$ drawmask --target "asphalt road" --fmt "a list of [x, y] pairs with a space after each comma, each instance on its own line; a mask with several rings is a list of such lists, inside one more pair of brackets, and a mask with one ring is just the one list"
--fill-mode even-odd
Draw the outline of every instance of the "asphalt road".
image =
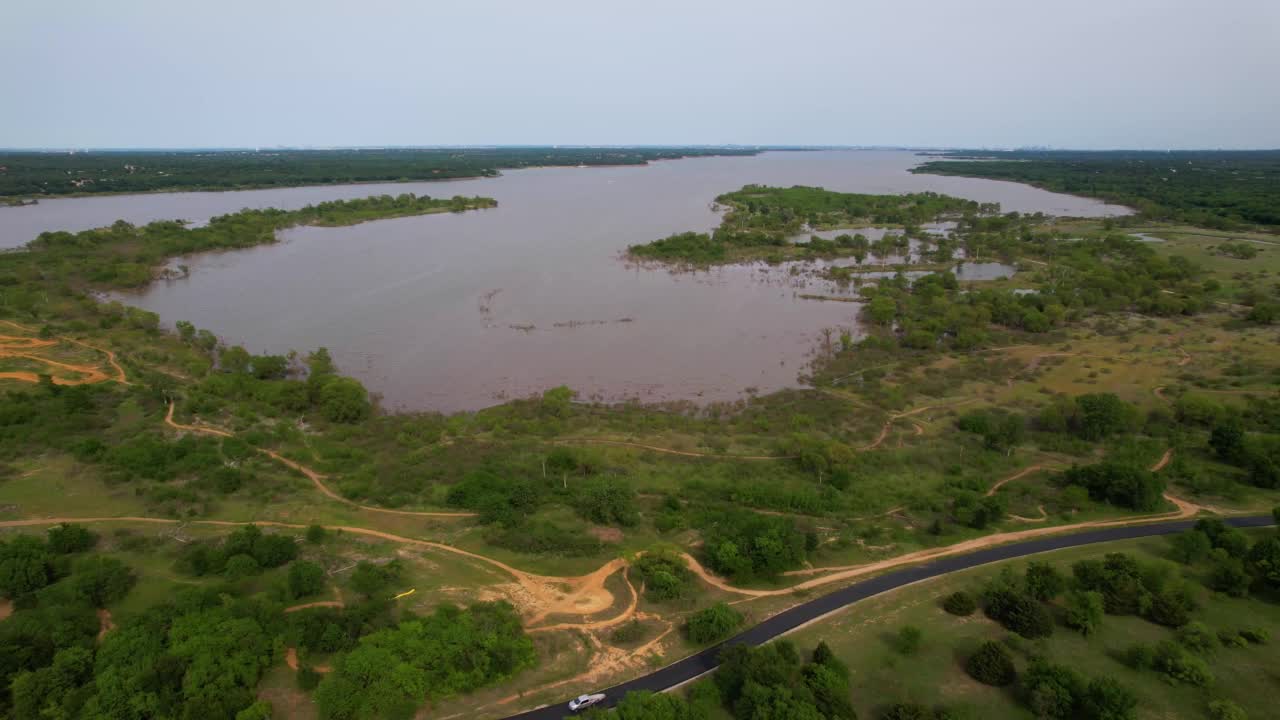
[[[638, 690], [661, 691], [693, 679], [715, 669], [720, 650], [731, 645], [759, 645], [834, 611], [876, 595], [916, 582], [994, 562], [1018, 558], [1048, 551], [1114, 541], [1176, 533], [1192, 528], [1194, 520], [1181, 520], [1161, 523], [1100, 529], [1073, 534], [1067, 534], [990, 548], [970, 554], [947, 557], [925, 564], [908, 567], [865, 580], [784, 611], [730, 639], [649, 674], [603, 690], [608, 695], [602, 706], [611, 707], [628, 692]], [[567, 710], [568, 696], [563, 701], [512, 716], [506, 720], [558, 720], [572, 714]], [[1272, 516], [1251, 516], [1224, 520], [1228, 525], [1244, 528], [1265, 527], [1274, 523]], [[599, 692], [595, 687], [576, 688], [574, 695]]]

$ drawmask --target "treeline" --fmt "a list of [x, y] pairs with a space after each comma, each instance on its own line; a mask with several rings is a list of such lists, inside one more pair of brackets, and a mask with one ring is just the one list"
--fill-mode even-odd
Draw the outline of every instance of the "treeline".
[[497, 175], [498, 169], [540, 166], [610, 165], [641, 165], [653, 160], [720, 155], [754, 155], [758, 149], [691, 147], [640, 147], [596, 148], [507, 147], [495, 148], [174, 151], [16, 152], [0, 153], [0, 196], [31, 196], [67, 194], [241, 189], [372, 182], [417, 181]]
[[[876, 195], [836, 192], [814, 187], [798, 186], [787, 188], [748, 185], [740, 190], [719, 196], [716, 201], [731, 208], [712, 234], [690, 232], [678, 234], [649, 243], [629, 246], [628, 253], [635, 258], [708, 265], [729, 260], [732, 249], [784, 247], [806, 228], [850, 227], [857, 225], [903, 225], [906, 233], [920, 235], [919, 225], [945, 217], [997, 212], [998, 207], [929, 192], [898, 195]], [[858, 244], [851, 235], [845, 243], [813, 241], [813, 250], [823, 255], [864, 254], [868, 248]]]
[[27, 252], [7, 253], [0, 257], [0, 282], [7, 304], [35, 315], [42, 287], [92, 287], [118, 289], [139, 287], [151, 282], [158, 267], [172, 257], [214, 250], [241, 249], [276, 242], [276, 231], [299, 225], [347, 225], [382, 218], [441, 212], [452, 212], [495, 207], [497, 202], [488, 197], [459, 197], [443, 199], [405, 194], [396, 197], [386, 196], [327, 202], [290, 211], [276, 209], [248, 210], [212, 218], [206, 226], [188, 227], [179, 221], [158, 221], [139, 227], [120, 220], [108, 227], [72, 233], [63, 231], [42, 233], [27, 246]]
[[[808, 659], [803, 659], [789, 641], [779, 641], [755, 648], [739, 645], [725, 649], [720, 656], [720, 665], [711, 680], [693, 685], [686, 698], [670, 693], [631, 692], [626, 695], [613, 711], [623, 720], [706, 720], [727, 715], [738, 720], [773, 720], [780, 717], [798, 720], [858, 720], [850, 700], [849, 669], [831, 651], [825, 643], [819, 645]], [[605, 711], [596, 708], [585, 716], [594, 720], [603, 720], [611, 716]]]
[[[316, 702], [324, 718], [407, 717], [424, 702], [471, 691], [507, 678], [532, 664], [536, 653], [514, 610], [508, 603], [480, 603], [464, 609], [443, 605], [427, 617], [394, 616], [389, 598], [400, 578], [400, 563], [358, 563], [348, 585], [365, 600], [340, 608], [316, 607], [283, 614], [284, 603], [315, 595], [325, 587], [326, 575], [319, 563], [296, 558], [301, 548], [290, 534], [265, 534], [250, 525], [219, 540], [197, 541], [183, 547], [174, 568], [203, 579], [200, 586], [175, 589], [159, 604], [130, 615], [110, 630], [97, 612], [122, 600], [135, 584], [134, 571], [112, 556], [92, 554], [99, 537], [79, 525], [51, 527], [46, 536], [18, 535], [0, 542], [0, 596], [13, 603], [14, 613], [0, 624], [0, 716], [18, 718], [187, 719], [237, 717], [248, 720], [271, 717], [271, 705], [257, 699], [258, 683], [267, 669], [284, 661], [286, 645], [300, 650], [299, 686], [316, 689]], [[322, 681], [305, 661], [314, 653], [336, 653], [335, 670]], [[287, 570], [263, 583], [244, 574], [287, 564]], [[324, 542], [326, 531], [313, 525], [306, 533], [308, 543]]]
[[355, 648], [340, 657], [333, 672], [322, 679], [314, 697], [322, 718], [333, 720], [411, 717], [422, 703], [466, 693], [507, 678], [532, 665], [537, 657], [531, 639], [526, 636], [514, 607], [505, 602], [476, 603], [465, 610], [446, 605], [438, 608], [428, 617], [404, 620], [397, 627], [380, 630], [361, 638]]
[[911, 172], [975, 177], [1023, 182], [1054, 191], [1089, 196], [1135, 208], [1152, 219], [1169, 219], [1204, 227], [1230, 229], [1257, 226], [1280, 230], [1280, 151], [1262, 151], [1186, 151], [1164, 152], [1117, 151], [1092, 152], [1062, 151], [956, 152], [950, 160], [926, 162]]

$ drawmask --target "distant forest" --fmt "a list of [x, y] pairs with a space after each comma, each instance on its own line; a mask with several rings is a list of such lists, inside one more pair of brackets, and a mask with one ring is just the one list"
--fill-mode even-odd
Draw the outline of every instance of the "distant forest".
[[742, 148], [674, 147], [561, 148], [543, 147], [502, 147], [492, 148], [168, 151], [0, 152], [0, 197], [16, 198], [55, 195], [190, 190], [218, 190], [368, 182], [387, 182], [494, 176], [501, 169], [537, 166], [636, 165], [659, 159], [723, 155], [755, 155], [759, 150]]
[[1258, 226], [1280, 232], [1280, 150], [1254, 151], [960, 151], [943, 154], [947, 159], [927, 162], [912, 172], [963, 176], [1023, 182], [1049, 190], [1087, 196], [1133, 207], [1147, 217], [1227, 230]]

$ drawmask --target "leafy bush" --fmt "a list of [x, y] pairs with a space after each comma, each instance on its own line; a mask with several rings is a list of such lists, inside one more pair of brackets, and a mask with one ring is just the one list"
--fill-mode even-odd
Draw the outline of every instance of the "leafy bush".
[[425, 700], [468, 692], [507, 678], [535, 663], [536, 654], [531, 640], [524, 634], [518, 614], [507, 602], [478, 603], [465, 610], [444, 605], [428, 616], [399, 623], [398, 627], [380, 630], [362, 638], [356, 648], [339, 659], [335, 669], [320, 682], [314, 697], [322, 716], [330, 720], [409, 715]]
[[1014, 632], [1031, 639], [1050, 636], [1053, 631], [1053, 620], [1048, 610], [1036, 600], [1013, 589], [1005, 588], [994, 588], [988, 591], [984, 608], [987, 616]]
[[1087, 490], [1091, 499], [1138, 511], [1148, 512], [1159, 509], [1166, 484], [1161, 477], [1139, 466], [1105, 461], [1087, 466], [1074, 466], [1061, 474], [1058, 479], [1061, 484], [1080, 486]]
[[654, 601], [668, 601], [688, 597], [696, 588], [695, 576], [681, 556], [671, 551], [659, 550], [648, 552], [637, 558], [632, 567], [639, 581], [643, 583], [645, 596]]
[[1248, 715], [1243, 709], [1235, 703], [1229, 700], [1222, 699], [1211, 701], [1208, 706], [1209, 712], [1209, 716], [1211, 720], [1248, 720]]
[[1004, 686], [1012, 683], [1016, 676], [1016, 671], [1012, 659], [1002, 645], [988, 640], [972, 655], [966, 660], [965, 667], [967, 673], [976, 680], [985, 684], [995, 686]]
[[923, 632], [917, 627], [910, 625], [900, 628], [894, 639], [894, 647], [899, 653], [909, 656], [917, 653], [923, 640]]
[[977, 603], [974, 597], [970, 593], [963, 591], [957, 591], [947, 596], [944, 601], [943, 606], [945, 611], [953, 615], [962, 616], [967, 616], [973, 614], [977, 608]]
[[49, 528], [47, 532], [47, 546], [50, 552], [62, 555], [83, 552], [93, 548], [98, 539], [97, 535], [84, 526], [76, 524], [62, 523], [54, 527]]
[[1166, 640], [1161, 642], [1155, 647], [1152, 667], [1163, 674], [1171, 683], [1198, 686], [1205, 686], [1213, 681], [1213, 675], [1204, 661], [1188, 652], [1175, 642]]
[[708, 644], [727, 638], [740, 626], [743, 620], [743, 616], [724, 602], [720, 602], [693, 614], [686, 620], [685, 631], [690, 641], [696, 644]]
[[1102, 621], [1105, 610], [1104, 600], [1102, 594], [1094, 591], [1085, 591], [1075, 590], [1068, 595], [1066, 601], [1066, 611], [1064, 621], [1067, 626], [1080, 632], [1084, 635], [1090, 635], [1097, 630]]
[[324, 569], [316, 563], [307, 561], [295, 561], [289, 567], [287, 578], [288, 591], [291, 598], [297, 599], [317, 594], [324, 588], [325, 574]]

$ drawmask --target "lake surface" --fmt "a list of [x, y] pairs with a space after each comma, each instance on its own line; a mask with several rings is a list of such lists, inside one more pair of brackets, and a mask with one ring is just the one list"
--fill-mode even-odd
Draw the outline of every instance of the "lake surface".
[[[7, 246], [21, 245], [42, 230], [90, 228], [125, 219], [135, 223], [177, 218], [198, 221], [246, 207], [294, 208], [324, 200], [410, 192], [435, 196], [486, 195], [500, 201], [497, 209], [387, 220], [340, 228], [298, 228], [284, 233], [278, 245], [185, 258], [192, 276], [158, 283], [125, 300], [160, 313], [166, 324], [186, 319], [256, 353], [329, 347], [341, 369], [365, 382], [391, 409], [467, 410], [567, 384], [589, 399], [728, 400], [796, 385], [826, 327], [858, 333], [859, 304], [808, 300], [799, 295], [840, 292], [790, 264], [733, 266], [697, 273], [678, 273], [628, 263], [620, 257], [625, 246], [688, 230], [707, 231], [720, 222], [711, 205], [716, 195], [748, 184], [813, 185], [849, 192], [892, 193], [929, 190], [1002, 205], [1004, 210], [1083, 216], [1124, 214], [1124, 208], [1005, 182], [907, 173], [921, 159], [909, 151], [769, 152], [758, 156], [665, 161], [642, 167], [552, 168], [510, 171], [497, 178], [429, 183], [314, 187], [219, 193], [183, 193], [45, 200], [34, 206], [0, 209], [0, 237]], [[983, 277], [1008, 274], [1007, 269], [969, 266]]]

